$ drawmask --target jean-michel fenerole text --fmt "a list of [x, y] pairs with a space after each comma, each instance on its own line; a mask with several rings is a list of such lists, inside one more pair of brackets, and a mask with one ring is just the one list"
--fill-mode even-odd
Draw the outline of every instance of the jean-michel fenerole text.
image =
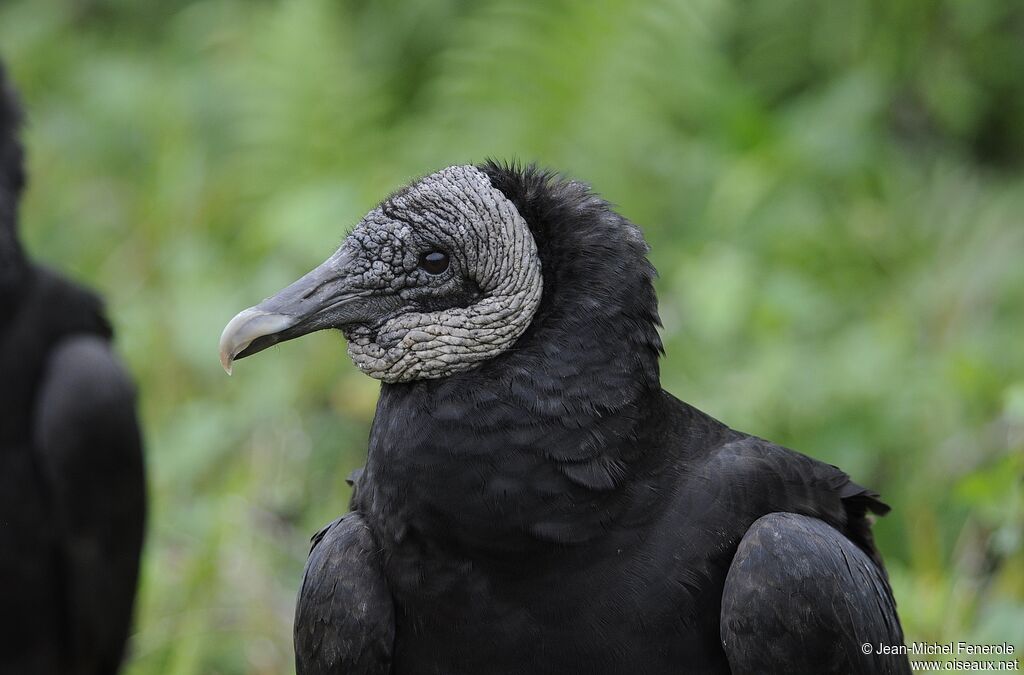
[[1015, 653], [1015, 646], [1006, 642], [990, 644], [978, 644], [961, 641], [944, 643], [922, 642], [913, 642], [908, 645], [904, 644], [893, 645], [883, 644], [874, 645], [876, 654], [931, 655], [958, 655], [962, 656], [977, 655], [1011, 655]]

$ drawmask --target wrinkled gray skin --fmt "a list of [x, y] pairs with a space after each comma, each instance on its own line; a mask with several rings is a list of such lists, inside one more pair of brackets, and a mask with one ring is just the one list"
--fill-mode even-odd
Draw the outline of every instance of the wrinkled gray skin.
[[[342, 246], [354, 248], [362, 265], [362, 285], [385, 288], [407, 301], [431, 292], [440, 295], [463, 274], [478, 285], [482, 296], [467, 307], [430, 312], [402, 311], [384, 323], [376, 335], [359, 324], [345, 330], [351, 358], [362, 371], [387, 383], [444, 377], [482, 362], [509, 348], [527, 327], [539, 303], [542, 289], [539, 257], [529, 228], [512, 204], [473, 166], [458, 166], [439, 171], [369, 213]], [[436, 278], [417, 268], [419, 253], [437, 246], [451, 255], [450, 269]]]
[[[442, 169], [394, 195], [369, 213], [325, 263], [275, 296], [239, 314], [228, 324], [221, 339], [222, 362], [229, 371], [232, 359], [247, 356], [280, 341], [324, 328], [340, 328], [348, 340], [350, 357], [364, 373], [388, 383], [444, 377], [470, 368], [507, 350], [529, 325], [542, 296], [540, 259], [527, 224], [504, 195], [492, 187], [487, 176], [471, 165]], [[448, 253], [451, 266], [435, 276], [419, 268], [420, 255], [436, 249]]]

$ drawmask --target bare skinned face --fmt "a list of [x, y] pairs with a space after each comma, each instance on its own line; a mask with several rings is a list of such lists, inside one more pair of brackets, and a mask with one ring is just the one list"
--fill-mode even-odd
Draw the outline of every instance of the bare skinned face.
[[455, 166], [439, 171], [397, 193], [367, 215], [326, 262], [278, 294], [239, 314], [225, 329], [220, 344], [226, 368], [234, 358], [248, 356], [274, 343], [324, 328], [340, 328], [348, 339], [350, 357], [364, 373], [390, 383], [443, 377], [465, 370], [506, 351], [527, 328], [540, 302], [542, 290], [541, 265], [530, 229], [510, 201], [490, 184], [488, 177], [473, 166]]

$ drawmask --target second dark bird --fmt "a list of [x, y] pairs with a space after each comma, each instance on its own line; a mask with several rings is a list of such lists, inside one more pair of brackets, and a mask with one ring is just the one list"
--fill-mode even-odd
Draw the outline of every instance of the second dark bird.
[[142, 445], [135, 409], [135, 387], [111, 347], [112, 331], [97, 295], [30, 261], [18, 240], [18, 208], [26, 177], [18, 133], [22, 114], [0, 64], [0, 675], [110, 675], [118, 671], [131, 625], [146, 511]]

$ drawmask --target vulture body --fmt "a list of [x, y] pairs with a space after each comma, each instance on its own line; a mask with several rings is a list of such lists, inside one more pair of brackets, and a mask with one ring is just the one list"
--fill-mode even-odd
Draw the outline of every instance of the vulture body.
[[142, 450], [132, 382], [110, 348], [111, 329], [96, 295], [28, 261], [17, 239], [17, 208], [24, 181], [22, 150], [17, 138], [20, 115], [15, 98], [0, 66], [0, 374], [0, 673], [16, 675], [105, 675], [117, 672], [130, 626], [143, 533], [145, 502]]
[[226, 328], [220, 346], [225, 364], [322, 327], [342, 329], [357, 366], [384, 381], [370, 437], [367, 466], [357, 477], [351, 511], [314, 536], [294, 620], [297, 667], [299, 674], [339, 673], [480, 675], [488, 673], [676, 674], [681, 673], [909, 674], [906, 657], [864, 654], [862, 644], [901, 645], [903, 637], [882, 561], [872, 540], [869, 513], [884, 514], [889, 508], [837, 468], [736, 430], [661, 390], [658, 361], [662, 351], [653, 277], [641, 232], [583, 185], [536, 169], [490, 164], [444, 169], [392, 195], [360, 223], [331, 258], [287, 289], [238, 315]]

